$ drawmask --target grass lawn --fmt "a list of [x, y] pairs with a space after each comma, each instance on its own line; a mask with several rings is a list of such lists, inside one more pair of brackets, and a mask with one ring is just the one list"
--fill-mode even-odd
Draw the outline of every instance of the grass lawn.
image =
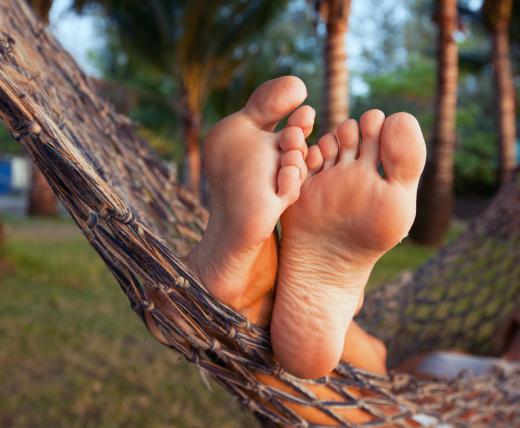
[[[251, 416], [241, 411], [237, 403], [215, 384], [210, 390], [205, 386], [196, 369], [156, 342], [130, 308], [126, 299], [105, 267], [74, 226], [68, 221], [11, 220], [7, 220], [7, 241], [0, 254], [0, 427], [227, 427], [258, 426]], [[403, 271], [413, 269], [431, 255], [432, 251], [416, 247], [405, 242], [384, 257], [374, 270], [370, 285], [374, 287]]]

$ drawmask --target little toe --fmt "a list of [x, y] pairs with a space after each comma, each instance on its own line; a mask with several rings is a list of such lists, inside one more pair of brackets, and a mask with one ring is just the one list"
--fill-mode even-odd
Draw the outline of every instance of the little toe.
[[353, 119], [348, 119], [348, 120], [339, 125], [336, 131], [336, 134], [339, 142], [340, 156], [340, 162], [352, 163], [358, 156], [359, 146], [359, 127], [357, 121]]
[[379, 161], [379, 141], [381, 132], [385, 118], [384, 112], [374, 109], [366, 112], [360, 117], [361, 138], [362, 136], [361, 142], [359, 158], [376, 166], [377, 169]]
[[426, 157], [426, 148], [424, 138], [419, 124], [415, 117], [410, 114], [403, 112], [390, 115], [385, 121], [381, 135], [381, 160], [387, 179], [391, 181], [396, 180], [405, 185], [417, 186], [421, 174], [424, 168]]
[[260, 128], [268, 131], [272, 131], [280, 120], [284, 118], [301, 104], [307, 96], [307, 91], [305, 85], [302, 80], [294, 76], [286, 76], [268, 81], [263, 84], [254, 91], [243, 110]]
[[329, 168], [335, 165], [337, 160], [338, 152], [338, 144], [335, 135], [331, 133], [327, 133], [320, 138], [318, 142], [318, 146], [320, 147], [324, 160], [323, 167], [324, 170]]
[[280, 136], [280, 147], [283, 152], [287, 152], [293, 150], [297, 150], [301, 151], [304, 159], [307, 157], [308, 149], [307, 145], [305, 141], [304, 131], [300, 127], [294, 126], [288, 126], [282, 130]]
[[299, 169], [300, 173], [300, 183], [303, 183], [307, 176], [308, 169], [302, 154], [300, 150], [291, 150], [282, 154], [280, 160], [280, 164], [281, 168], [289, 166], [295, 166]]
[[278, 174], [277, 185], [278, 183], [277, 195], [282, 201], [283, 205], [286, 207], [296, 201], [299, 197], [301, 185], [301, 173], [299, 167], [292, 165], [286, 165], [288, 166], [281, 167]]
[[316, 114], [314, 109], [311, 106], [305, 105], [300, 107], [291, 114], [288, 119], [288, 126], [296, 126], [301, 128], [304, 134], [304, 137], [307, 138], [312, 132], [313, 127]]
[[307, 166], [309, 175], [313, 175], [317, 173], [322, 169], [324, 161], [323, 155], [321, 150], [318, 145], [312, 145], [309, 149], [306, 161]]

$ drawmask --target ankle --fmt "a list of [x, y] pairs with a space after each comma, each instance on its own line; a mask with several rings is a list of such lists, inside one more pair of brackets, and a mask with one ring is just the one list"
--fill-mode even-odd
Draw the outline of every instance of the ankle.
[[[260, 300], [259, 290], [271, 289], [274, 284], [276, 276], [277, 257], [276, 252], [276, 241], [267, 241], [261, 247], [252, 249], [240, 249], [227, 239], [229, 234], [225, 233], [215, 233], [208, 228], [201, 241], [189, 252], [186, 258], [187, 262], [199, 278], [201, 282], [216, 299], [240, 312]], [[268, 251], [264, 251], [266, 247], [275, 247]]]

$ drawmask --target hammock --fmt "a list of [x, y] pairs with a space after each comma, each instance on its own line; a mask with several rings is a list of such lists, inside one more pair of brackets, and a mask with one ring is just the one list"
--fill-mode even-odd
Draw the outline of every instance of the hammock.
[[[266, 426], [317, 427], [320, 415], [331, 425], [400, 427], [435, 426], [520, 426], [520, 366], [497, 366], [492, 373], [478, 377], [461, 376], [450, 381], [417, 379], [410, 375], [392, 373], [386, 377], [376, 376], [341, 362], [332, 375], [315, 381], [302, 381], [282, 371], [272, 357], [268, 332], [214, 299], [192, 274], [181, 257], [201, 237], [208, 215], [193, 196], [177, 184], [173, 173], [136, 134], [129, 120], [118, 114], [97, 96], [93, 84], [35, 18], [22, 0], [0, 0], [0, 118], [37, 164], [78, 226], [114, 275], [135, 310], [156, 338], [179, 353], [241, 401]], [[386, 341], [392, 364], [414, 353], [443, 348], [492, 353], [501, 347], [493, 338], [520, 303], [520, 182], [518, 178], [499, 193], [487, 212], [469, 226], [469, 230], [414, 274], [394, 282], [367, 296], [362, 322], [363, 326]], [[262, 375], [274, 376], [276, 382], [268, 384], [261, 382]]]

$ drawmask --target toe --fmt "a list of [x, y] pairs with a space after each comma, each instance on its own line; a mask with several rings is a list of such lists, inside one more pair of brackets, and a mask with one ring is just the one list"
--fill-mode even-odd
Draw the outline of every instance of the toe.
[[283, 152], [287, 152], [293, 150], [297, 150], [301, 151], [304, 159], [307, 157], [308, 149], [307, 145], [305, 141], [304, 131], [300, 127], [294, 126], [288, 126], [281, 132], [280, 139], [280, 147]]
[[376, 109], [365, 112], [360, 119], [361, 137], [362, 137], [360, 149], [360, 154], [359, 158], [364, 161], [372, 163], [377, 167], [379, 160], [379, 144], [380, 136], [385, 117], [384, 113]]
[[284, 76], [274, 80], [267, 81], [254, 91], [243, 110], [260, 128], [270, 131], [274, 129], [277, 123], [301, 104], [307, 96], [307, 91], [305, 85], [301, 79], [293, 76]]
[[318, 142], [318, 146], [320, 147], [323, 157], [324, 161], [323, 165], [323, 169], [327, 169], [335, 165], [337, 159], [338, 153], [338, 144], [335, 136], [331, 133], [327, 133], [320, 138]]
[[424, 168], [426, 157], [426, 148], [424, 138], [421, 131], [420, 126], [415, 117], [407, 113], [402, 112], [391, 115], [385, 120], [381, 136], [381, 159], [387, 180], [396, 180], [405, 185], [417, 185], [421, 174]]
[[290, 150], [290, 151], [283, 153], [280, 160], [280, 164], [281, 168], [289, 166], [295, 166], [299, 169], [300, 173], [300, 181], [302, 184], [307, 175], [308, 170], [302, 154], [300, 150]]
[[293, 165], [289, 165], [281, 168], [278, 174], [278, 178], [277, 182], [278, 186], [277, 194], [280, 199], [285, 207], [295, 202], [298, 198], [300, 193], [301, 183], [301, 173], [299, 168]]
[[309, 148], [308, 156], [307, 154], [306, 162], [308, 169], [309, 175], [313, 175], [317, 173], [322, 169], [324, 160], [322, 152], [318, 145], [314, 145]]
[[358, 157], [359, 143], [359, 128], [356, 120], [350, 119], [341, 124], [337, 129], [336, 134], [339, 142], [340, 156], [340, 161], [350, 163], [354, 161]]
[[301, 128], [304, 134], [304, 137], [307, 138], [312, 132], [313, 127], [316, 113], [314, 109], [307, 105], [305, 105], [300, 107], [291, 114], [288, 119], [288, 126], [296, 126]]

